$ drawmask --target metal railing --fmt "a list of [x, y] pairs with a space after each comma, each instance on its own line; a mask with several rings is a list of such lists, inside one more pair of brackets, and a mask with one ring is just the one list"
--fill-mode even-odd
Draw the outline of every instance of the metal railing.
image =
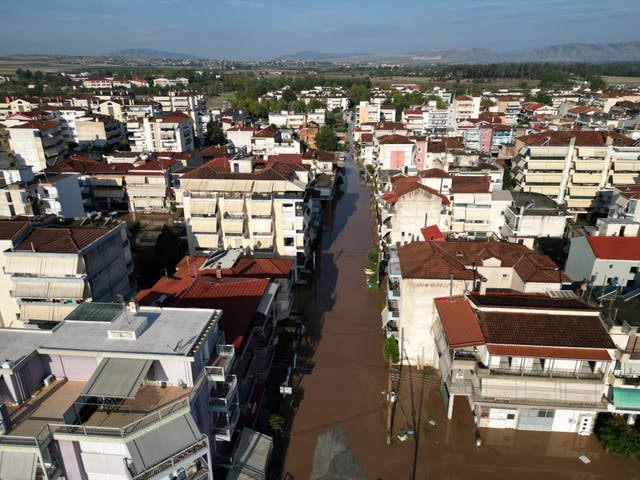
[[134, 480], [146, 480], [155, 476], [169, 469], [175, 470], [175, 467], [188, 458], [195, 455], [204, 450], [208, 450], [208, 446], [206, 440], [204, 439], [197, 443], [181, 451], [164, 461], [146, 470], [138, 472], [130, 459], [125, 459], [127, 467], [133, 479]]
[[75, 435], [119, 437], [123, 438], [150, 425], [176, 413], [177, 412], [190, 407], [189, 397], [185, 396], [169, 404], [122, 427], [109, 427], [85, 425], [51, 424], [49, 426], [53, 434], [58, 433]]
[[544, 369], [538, 369], [502, 368], [487, 368], [491, 375], [531, 376], [535, 377], [558, 378], [562, 378], [584, 380], [600, 380], [604, 378], [604, 373], [600, 370], [596, 371], [574, 370]]

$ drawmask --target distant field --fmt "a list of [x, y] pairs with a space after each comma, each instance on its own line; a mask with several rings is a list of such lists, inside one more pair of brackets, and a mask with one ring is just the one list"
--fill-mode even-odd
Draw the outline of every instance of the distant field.
[[640, 85], [640, 77], [635, 77], [613, 76], [602, 76], [602, 79], [608, 84], [617, 84], [636, 85]]

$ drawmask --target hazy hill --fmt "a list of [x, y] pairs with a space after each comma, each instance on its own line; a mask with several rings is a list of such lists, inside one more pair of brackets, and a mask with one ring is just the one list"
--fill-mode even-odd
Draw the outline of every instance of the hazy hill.
[[163, 58], [168, 58], [184, 60], [192, 60], [203, 59], [200, 57], [189, 54], [164, 51], [152, 49], [138, 48], [130, 48], [128, 49], [124, 49], [109, 53], [106, 56], [142, 59]]
[[522, 62], [579, 62], [600, 63], [634, 61], [640, 61], [640, 42], [620, 42], [622, 43], [598, 44], [585, 44], [581, 43], [557, 45], [535, 49], [518, 59]]

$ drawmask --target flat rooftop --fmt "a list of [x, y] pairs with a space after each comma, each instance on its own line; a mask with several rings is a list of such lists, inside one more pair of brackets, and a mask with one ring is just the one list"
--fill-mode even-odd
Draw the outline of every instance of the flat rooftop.
[[[73, 320], [67, 319], [54, 330], [54, 334], [44, 340], [38, 350], [44, 353], [50, 351], [85, 352], [114, 352], [147, 355], [171, 355], [188, 356], [203, 334], [213, 327], [221, 316], [221, 310], [148, 307], [141, 307], [138, 311], [132, 311], [127, 308], [122, 310], [113, 321], [100, 321], [90, 315], [84, 317], [72, 314]], [[126, 332], [136, 332], [137, 338], [134, 340], [122, 338], [109, 338], [109, 331]], [[114, 312], [105, 310], [104, 317], [108, 319]]]
[[0, 328], [0, 364], [9, 363], [12, 367], [24, 360], [40, 346], [43, 342], [51, 337], [52, 332], [45, 330], [9, 328]]

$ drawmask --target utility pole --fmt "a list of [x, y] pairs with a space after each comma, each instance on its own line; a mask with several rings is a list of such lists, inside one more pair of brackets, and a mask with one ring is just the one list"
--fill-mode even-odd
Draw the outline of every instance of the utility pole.
[[378, 249], [378, 256], [376, 270], [376, 286], [377, 288], [380, 284], [380, 269], [381, 253], [380, 246]]
[[388, 378], [387, 399], [388, 403], [387, 408], [387, 429], [386, 442], [389, 446], [391, 442], [391, 427], [392, 405], [392, 392], [391, 369], [391, 355], [389, 355], [388, 362]]

